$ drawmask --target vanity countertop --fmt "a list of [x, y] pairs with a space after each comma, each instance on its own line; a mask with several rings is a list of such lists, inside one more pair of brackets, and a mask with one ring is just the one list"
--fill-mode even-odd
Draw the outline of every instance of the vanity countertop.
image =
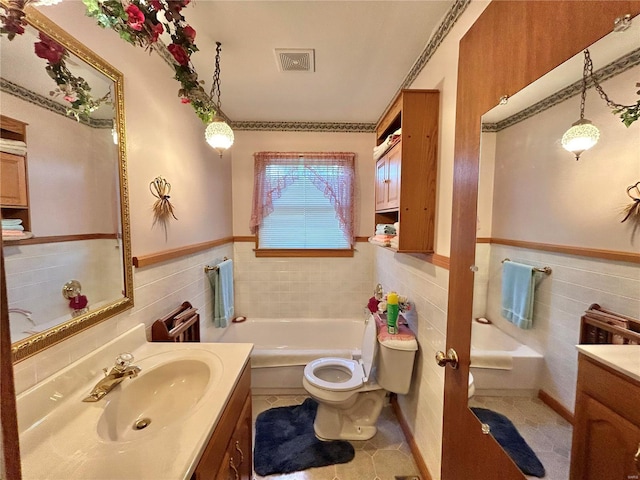
[[615, 345], [609, 344], [603, 345], [578, 345], [577, 348], [579, 352], [623, 374], [640, 382], [640, 345]]
[[[190, 478], [250, 356], [253, 344], [195, 343], [146, 343], [144, 326], [140, 325], [125, 335], [125, 339], [116, 339], [19, 395], [17, 401], [23, 479], [100, 479], [173, 480]], [[90, 403], [81, 402], [102, 375], [102, 367], [111, 367], [116, 356], [123, 351], [132, 352], [135, 358], [133, 363], [143, 369], [138, 377], [125, 380], [98, 402]], [[167, 365], [188, 366], [206, 364], [211, 373], [207, 376], [205, 393], [200, 396], [182, 395], [191, 380], [170, 382], [161, 381], [157, 391], [149, 386], [150, 372]], [[129, 416], [145, 416], [146, 404], [155, 404], [156, 410], [148, 414], [152, 421], [146, 429], [138, 431], [131, 428]], [[109, 413], [112, 424], [105, 421], [105, 413]], [[144, 401], [135, 403], [144, 391]], [[124, 426], [117, 423], [123, 418], [127, 418]], [[177, 403], [179, 407], [174, 414], [173, 406]], [[127, 395], [126, 388], [136, 393]], [[166, 404], [171, 412], [163, 411]]]

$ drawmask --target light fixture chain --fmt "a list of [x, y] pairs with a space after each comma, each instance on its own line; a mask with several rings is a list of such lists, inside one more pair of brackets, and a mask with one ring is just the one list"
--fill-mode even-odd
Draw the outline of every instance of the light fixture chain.
[[220, 58], [221, 44], [220, 42], [216, 42], [217, 47], [216, 48], [215, 67], [213, 77], [213, 81], [210, 94], [211, 99], [213, 102], [214, 97], [217, 99], [215, 104], [217, 112], [215, 113], [219, 114], [221, 102], [220, 101]]
[[585, 58], [584, 63], [583, 84], [583, 88], [581, 104], [581, 118], [583, 118], [584, 105], [586, 90], [586, 78], [589, 76], [601, 98], [603, 99], [610, 108], [616, 108], [620, 109], [629, 108], [633, 106], [627, 106], [616, 103], [609, 99], [609, 98], [597, 81], [593, 73], [593, 64], [588, 49], [584, 51]]

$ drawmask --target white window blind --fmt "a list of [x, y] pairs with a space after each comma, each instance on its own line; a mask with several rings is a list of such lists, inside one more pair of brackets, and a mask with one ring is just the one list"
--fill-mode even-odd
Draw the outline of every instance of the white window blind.
[[[309, 169], [299, 166], [296, 180], [282, 191], [281, 197], [273, 200], [273, 212], [265, 217], [259, 229], [259, 249], [350, 249], [351, 246], [340, 227], [335, 208], [324, 194], [313, 182], [311, 178], [312, 173]], [[290, 166], [286, 167], [271, 165], [266, 167], [266, 175], [278, 177], [282, 176], [285, 169], [290, 170]], [[340, 166], [315, 166], [315, 171], [322, 175], [332, 175], [337, 169], [346, 168]]]

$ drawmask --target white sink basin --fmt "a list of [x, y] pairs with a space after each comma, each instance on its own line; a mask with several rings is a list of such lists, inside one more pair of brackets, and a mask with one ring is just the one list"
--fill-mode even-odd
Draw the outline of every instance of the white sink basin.
[[131, 441], [181, 420], [190, 413], [202, 398], [211, 380], [220, 376], [218, 372], [212, 371], [212, 366], [198, 359], [178, 359], [143, 371], [135, 378], [126, 380], [104, 397], [106, 405], [97, 425], [98, 435], [105, 441]]
[[[207, 343], [197, 344], [146, 343], [144, 324], [140, 325], [17, 396], [17, 404], [23, 480], [65, 479], [100, 480], [127, 480], [190, 479], [192, 474], [241, 372], [249, 360], [252, 345]], [[111, 368], [116, 357], [123, 352], [131, 352], [134, 356], [133, 364], [141, 369], [137, 377], [125, 379], [99, 401], [82, 402], [103, 375], [102, 367]]]

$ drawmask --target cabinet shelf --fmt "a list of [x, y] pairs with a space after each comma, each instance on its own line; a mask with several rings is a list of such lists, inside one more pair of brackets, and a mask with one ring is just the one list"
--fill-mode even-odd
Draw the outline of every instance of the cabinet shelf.
[[375, 209], [375, 224], [400, 222], [400, 231], [398, 252], [413, 253], [430, 253], [434, 252], [438, 148], [439, 102], [439, 90], [402, 90], [379, 122], [376, 130], [377, 144], [382, 144], [389, 135], [401, 128], [401, 140], [390, 147], [376, 162]]
[[[3, 219], [22, 219], [22, 225], [27, 232], [31, 230], [29, 205], [28, 182], [27, 156], [4, 152], [0, 152], [0, 212]], [[21, 141], [26, 143], [26, 128], [28, 124], [0, 114], [0, 138]]]

